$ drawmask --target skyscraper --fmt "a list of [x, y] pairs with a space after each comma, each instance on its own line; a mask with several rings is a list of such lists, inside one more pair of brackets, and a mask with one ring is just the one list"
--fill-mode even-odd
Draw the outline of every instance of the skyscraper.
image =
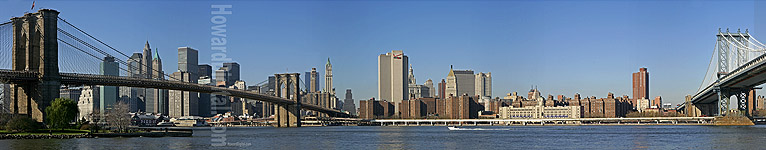
[[[118, 88], [114, 86], [101, 86], [99, 90], [99, 95], [100, 103], [99, 105], [100, 109], [100, 113], [103, 113], [107, 111], [112, 109], [114, 104], [117, 102], [118, 96]], [[110, 56], [106, 56], [103, 61], [100, 65], [100, 74], [108, 76], [119, 76], [119, 63], [115, 62], [115, 58]]]
[[394, 50], [388, 53], [379, 55], [378, 60], [378, 96], [380, 100], [384, 100], [394, 102], [394, 106], [398, 108], [398, 103], [409, 98], [408, 87], [408, 73], [407, 69], [408, 63], [408, 57], [400, 50]]
[[441, 82], [438, 83], [438, 88], [439, 92], [438, 96], [440, 99], [444, 99], [447, 98], [445, 94], [446, 94], [446, 84], [445, 79], [442, 79]]
[[466, 94], [469, 96], [475, 96], [475, 76], [473, 70], [453, 70], [451, 65], [450, 71], [447, 77], [446, 88], [446, 94], [447, 98], [451, 94], [456, 97]]
[[240, 66], [239, 64], [235, 62], [230, 62], [232, 63], [224, 63], [222, 67], [217, 70], [216, 71], [215, 78], [216, 82], [225, 82], [226, 87], [232, 86], [235, 82], [240, 80]]
[[[169, 90], [169, 99], [168, 103], [169, 107], [168, 115], [172, 117], [193, 116], [198, 115], [198, 94], [195, 92], [183, 91]], [[179, 47], [178, 50], [178, 68], [179, 72], [174, 72], [171, 79], [177, 81], [196, 83], [198, 82], [198, 73], [199, 69], [198, 58], [198, 51], [192, 48], [188, 47]]]
[[480, 100], [483, 97], [492, 97], [492, 81], [491, 72], [487, 73], [479, 72], [475, 77], [475, 93], [479, 96]]
[[[164, 89], [151, 89], [152, 93], [147, 96], [152, 98], [147, 100], [147, 112], [161, 113], [167, 115], [168, 113], [168, 90]], [[166, 80], [164, 71], [162, 69], [162, 62], [157, 49], [156, 48], [152, 60], [152, 64], [153, 71], [152, 75], [154, 80]]]
[[343, 105], [343, 110], [348, 112], [353, 115], [356, 114], [356, 108], [352, 94], [352, 90], [347, 88]]
[[311, 92], [319, 92], [319, 89], [318, 89], [320, 85], [319, 84], [318, 71], [317, 73], [316, 68], [312, 68], [312, 69], [309, 75], [309, 78], [306, 79], [310, 81], [306, 83], [310, 84], [309, 85], [309, 88], [306, 89], [310, 91]]
[[418, 85], [416, 82], [416, 80], [414, 74], [414, 70], [412, 67], [412, 65], [410, 65], [410, 67], [408, 77], [408, 87], [409, 99], [413, 99], [429, 97], [429, 93], [430, 89], [424, 85]]
[[427, 98], [428, 97], [437, 97], [435, 96], [436, 94], [436, 89], [434, 87], [433, 81], [430, 79], [429, 79], [424, 83], [424, 87], [425, 86], [429, 89], [428, 94]]
[[326, 64], [325, 77], [325, 91], [334, 95], [335, 93], [333, 86], [333, 81], [332, 66], [330, 62], [330, 61], [329, 57]]
[[640, 68], [639, 71], [632, 74], [632, 81], [633, 99], [631, 99], [634, 105], [634, 109], [636, 106], [636, 100], [639, 99], [649, 99], [649, 73], [647, 72], [647, 68]]
[[213, 70], [212, 71], [212, 66], [211, 66], [207, 64], [202, 64], [198, 66], [199, 68], [199, 77], [201, 78], [207, 76], [211, 78], [211, 79], [213, 78], [212, 74]]

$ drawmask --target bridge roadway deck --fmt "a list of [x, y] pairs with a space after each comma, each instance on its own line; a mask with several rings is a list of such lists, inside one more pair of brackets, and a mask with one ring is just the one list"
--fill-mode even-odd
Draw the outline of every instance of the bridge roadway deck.
[[692, 99], [692, 103], [697, 104], [708, 104], [715, 103], [718, 99], [717, 92], [715, 92], [716, 85], [717, 83], [720, 87], [724, 87], [732, 89], [741, 89], [748, 88], [760, 85], [766, 83], [766, 74], [763, 73], [766, 72], [766, 53], [757, 57], [745, 64], [733, 70], [728, 74], [720, 78], [720, 81], [714, 82], [698, 93], [696, 93]]
[[[164, 89], [216, 94], [221, 95], [237, 97], [241, 98], [281, 104], [296, 104], [295, 101], [278, 97], [236, 89], [227, 88], [191, 83], [175, 81], [146, 79], [127, 77], [123, 77], [99, 75], [93, 75], [69, 73], [60, 73], [61, 79], [61, 84], [66, 85], [93, 85], [118, 86]], [[16, 71], [0, 69], [0, 81], [6, 81], [11, 83], [24, 81], [37, 80], [37, 73], [22, 71]], [[349, 117], [349, 115], [340, 111], [309, 104], [300, 104], [303, 109], [316, 111], [327, 114], [331, 116], [342, 117]]]

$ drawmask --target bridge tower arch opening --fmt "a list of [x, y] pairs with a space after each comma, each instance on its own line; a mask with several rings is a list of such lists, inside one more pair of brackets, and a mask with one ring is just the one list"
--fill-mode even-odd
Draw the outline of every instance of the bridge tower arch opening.
[[59, 12], [51, 9], [42, 9], [34, 13], [28, 13], [23, 16], [11, 18], [13, 27], [12, 70], [17, 71], [38, 72], [37, 80], [33, 82], [27, 82], [11, 83], [11, 98], [10, 113], [17, 114], [27, 115], [40, 122], [45, 120], [44, 109], [49, 106], [52, 100], [59, 97], [60, 87], [61, 87], [58, 62], [57, 22]]
[[299, 73], [286, 73], [284, 74], [275, 74], [276, 83], [275, 86], [275, 92], [278, 97], [294, 100], [296, 102], [293, 104], [276, 104], [275, 111], [275, 120], [277, 123], [277, 127], [301, 127], [301, 121], [300, 110], [301, 106], [300, 93], [300, 88], [299, 81], [300, 83]]

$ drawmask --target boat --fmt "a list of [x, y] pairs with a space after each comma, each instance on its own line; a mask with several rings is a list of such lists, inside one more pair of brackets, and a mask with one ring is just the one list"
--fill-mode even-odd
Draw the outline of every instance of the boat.
[[454, 126], [449, 126], [448, 129], [451, 130], [461, 130], [461, 129]]

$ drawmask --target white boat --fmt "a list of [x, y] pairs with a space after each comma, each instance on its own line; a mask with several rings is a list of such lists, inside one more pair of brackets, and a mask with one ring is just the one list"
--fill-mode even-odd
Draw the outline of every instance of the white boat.
[[461, 129], [453, 126], [449, 126], [448, 129], [451, 130], [461, 130]]

